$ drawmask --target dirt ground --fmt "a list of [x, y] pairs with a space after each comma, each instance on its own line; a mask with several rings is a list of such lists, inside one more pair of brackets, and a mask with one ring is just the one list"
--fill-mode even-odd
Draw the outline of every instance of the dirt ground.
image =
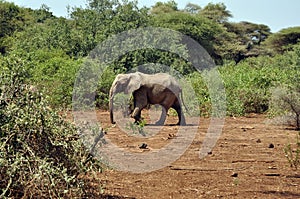
[[[236, 118], [230, 117], [226, 118], [222, 133], [211, 153], [202, 159], [199, 159], [199, 151], [209, 124], [209, 118], [201, 118], [197, 133], [192, 143], [182, 156], [177, 160], [164, 168], [150, 172], [144, 173], [133, 173], [109, 169], [98, 175], [104, 185], [104, 194], [109, 198], [158, 198], [162, 199], [167, 198], [282, 198], [300, 198], [300, 172], [290, 167], [284, 152], [284, 148], [286, 144], [295, 138], [296, 132], [287, 126], [281, 126], [266, 124], [266, 116], [253, 114], [246, 117], [240, 117]], [[173, 117], [168, 117], [166, 124], [159, 133], [150, 138], [134, 137], [125, 135], [117, 126], [112, 127], [109, 121], [109, 112], [98, 112], [98, 118], [104, 126], [108, 128], [107, 135], [118, 145], [127, 149], [133, 153], [148, 153], [152, 150], [162, 147], [175, 138], [178, 126], [169, 125], [177, 122], [177, 118]], [[140, 149], [141, 143], [147, 143], [146, 149]]]

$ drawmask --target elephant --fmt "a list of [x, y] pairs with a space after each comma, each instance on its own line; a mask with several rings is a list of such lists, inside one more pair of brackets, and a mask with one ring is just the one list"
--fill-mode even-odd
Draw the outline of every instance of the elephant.
[[113, 104], [114, 96], [118, 93], [123, 92], [126, 94], [133, 94], [133, 105], [134, 105], [131, 117], [134, 118], [137, 124], [141, 119], [141, 111], [150, 104], [152, 105], [157, 104], [162, 105], [162, 113], [159, 120], [156, 123], [156, 125], [163, 125], [165, 121], [167, 114], [168, 110], [171, 108], [175, 109], [177, 113], [179, 119], [177, 125], [186, 125], [185, 118], [182, 109], [180, 95], [182, 96], [182, 90], [175, 78], [170, 75], [166, 73], [146, 74], [139, 72], [124, 74], [118, 74], [112, 84], [109, 94], [109, 102], [110, 120], [112, 124], [115, 124], [113, 113]]

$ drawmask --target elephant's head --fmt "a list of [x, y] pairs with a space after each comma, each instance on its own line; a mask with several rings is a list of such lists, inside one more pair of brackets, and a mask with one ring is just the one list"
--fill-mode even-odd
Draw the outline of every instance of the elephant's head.
[[110, 119], [112, 124], [116, 123], [115, 122], [113, 116], [113, 102], [114, 96], [118, 93], [123, 92], [126, 94], [132, 93], [134, 91], [140, 88], [143, 78], [141, 78], [140, 73], [136, 72], [138, 73], [125, 74], [121, 74], [117, 75], [110, 89], [109, 98], [109, 103]]

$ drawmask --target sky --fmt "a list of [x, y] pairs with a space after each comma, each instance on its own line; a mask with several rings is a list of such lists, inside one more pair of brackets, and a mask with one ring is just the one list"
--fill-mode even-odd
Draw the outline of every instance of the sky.
[[[199, 5], [203, 7], [209, 3], [224, 3], [233, 16], [229, 21], [235, 22], [246, 21], [260, 24], [264, 24], [270, 27], [271, 31], [275, 33], [285, 28], [297, 26], [300, 26], [300, 19], [299, 15], [300, 7], [300, 0], [174, 0], [177, 2], [180, 9], [184, 8], [187, 3], [193, 3]], [[54, 15], [59, 16], [67, 17], [67, 6], [75, 7], [85, 7], [86, 3], [86, 0], [45, 0], [41, 1], [37, 0], [7, 0], [20, 6], [33, 8], [34, 9], [38, 9], [42, 4], [46, 4]], [[138, 0], [140, 6], [145, 6], [149, 7], [153, 6], [157, 2], [166, 2], [169, 0], [160, 0], [156, 1], [144, 0]]]

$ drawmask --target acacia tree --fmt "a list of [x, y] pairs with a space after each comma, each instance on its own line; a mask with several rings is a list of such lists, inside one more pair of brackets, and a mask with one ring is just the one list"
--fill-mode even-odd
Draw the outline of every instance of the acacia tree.
[[232, 17], [232, 14], [227, 9], [227, 8], [224, 3], [218, 3], [216, 4], [210, 3], [204, 7], [199, 13], [199, 15], [203, 16], [218, 23], [223, 23], [228, 22], [228, 19]]
[[300, 27], [290, 27], [292, 28], [288, 28], [281, 30], [277, 33], [273, 34], [266, 40], [266, 44], [277, 53], [282, 53], [288, 50], [291, 50], [293, 45], [297, 44], [300, 40]]
[[168, 13], [176, 11], [178, 11], [178, 7], [177, 3], [173, 0], [171, 0], [165, 3], [163, 2], [158, 2], [153, 6], [152, 7], [150, 11], [151, 14], [156, 15], [162, 14], [164, 13]]
[[261, 24], [256, 24], [248, 22], [230, 23], [229, 22], [224, 24], [227, 30], [232, 36], [232, 37], [233, 42], [231, 41], [235, 46], [232, 50], [230, 56], [229, 54], [229, 59], [233, 59], [237, 63], [246, 58], [251, 57], [256, 57], [262, 55], [270, 55], [270, 52], [268, 50], [262, 43], [272, 34], [269, 27], [265, 25]]
[[193, 14], [196, 14], [200, 12], [202, 8], [200, 8], [202, 7], [196, 4], [190, 3], [188, 3], [185, 7], [183, 11]]
[[217, 62], [222, 61], [218, 51], [217, 52], [215, 46], [219, 33], [220, 35], [223, 31], [222, 27], [218, 24], [202, 16], [193, 14], [189, 12], [183, 11], [175, 11], [167, 13], [156, 14], [151, 18], [153, 26], [168, 28], [174, 30], [178, 31], [185, 35], [189, 36], [201, 44], [215, 60]]

